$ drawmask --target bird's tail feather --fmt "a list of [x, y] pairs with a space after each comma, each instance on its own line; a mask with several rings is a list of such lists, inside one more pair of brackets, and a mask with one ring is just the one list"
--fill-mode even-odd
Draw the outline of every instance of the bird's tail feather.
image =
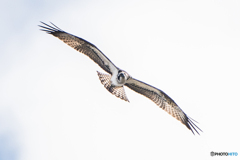
[[108, 91], [117, 97], [128, 102], [129, 102], [129, 101], [125, 93], [123, 86], [113, 86], [111, 83], [111, 75], [107, 74], [104, 74], [97, 71], [97, 73], [101, 82]]

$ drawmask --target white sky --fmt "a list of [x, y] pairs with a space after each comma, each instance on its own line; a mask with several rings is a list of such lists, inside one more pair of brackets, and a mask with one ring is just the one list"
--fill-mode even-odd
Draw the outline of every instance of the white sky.
[[[162, 1], [132, 1], [128, 0], [116, 1], [111, 0], [99, 1], [55, 1], [47, 0], [43, 1], [21, 0], [9, 1], [3, 0], [0, 7], [1, 30], [0, 83], [0, 160], [63, 160], [67, 159], [102, 160], [129, 160], [136, 159], [140, 160], [179, 159], [222, 159], [227, 157], [211, 157], [209, 152], [236, 152], [240, 155], [239, 102], [240, 78], [239, 73], [240, 65], [239, 61], [240, 47], [240, 2], [235, 0], [177, 1], [168, 0]], [[39, 21], [54, 23], [62, 29], [77, 36], [84, 38], [94, 44], [109, 57], [114, 64], [125, 70], [134, 77], [164, 91], [191, 117], [199, 122], [198, 126], [204, 131], [200, 136], [195, 136], [182, 124], [157, 107], [153, 102], [129, 89], [125, 88], [130, 103], [121, 100], [112, 95], [103, 87], [98, 78], [96, 71], [105, 72], [87, 57], [71, 48], [56, 38], [38, 30]], [[239, 156], [230, 159], [237, 159]]]

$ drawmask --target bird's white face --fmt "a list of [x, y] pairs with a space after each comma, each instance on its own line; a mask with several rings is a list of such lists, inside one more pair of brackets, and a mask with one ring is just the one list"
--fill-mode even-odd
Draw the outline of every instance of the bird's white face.
[[117, 82], [120, 84], [125, 84], [125, 83], [130, 77], [128, 73], [122, 70], [121, 69], [118, 73], [117, 78]]

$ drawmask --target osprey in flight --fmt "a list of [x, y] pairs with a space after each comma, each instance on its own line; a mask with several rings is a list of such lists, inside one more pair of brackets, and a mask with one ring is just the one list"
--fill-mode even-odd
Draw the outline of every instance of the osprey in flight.
[[41, 30], [46, 32], [58, 38], [68, 45], [87, 56], [100, 66], [104, 70], [110, 74], [105, 74], [98, 72], [97, 73], [101, 82], [108, 91], [117, 97], [121, 99], [129, 102], [124, 90], [124, 86], [126, 86], [138, 93], [148, 98], [161, 108], [167, 112], [175, 118], [186, 126], [194, 135], [194, 130], [199, 134], [198, 130], [203, 131], [193, 123], [194, 120], [187, 116], [177, 104], [166, 94], [162, 91], [152, 86], [138, 80], [132, 77], [125, 71], [121, 69], [116, 66], [94, 45], [87, 41], [83, 39], [68, 33], [62, 30], [52, 23], [51, 22], [52, 26], [45, 23], [41, 22], [44, 26], [38, 25], [42, 28]]

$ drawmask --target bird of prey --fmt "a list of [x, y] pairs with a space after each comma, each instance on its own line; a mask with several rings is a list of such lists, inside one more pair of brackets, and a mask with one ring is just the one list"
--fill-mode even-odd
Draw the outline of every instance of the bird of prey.
[[193, 121], [197, 122], [185, 114], [181, 108], [165, 93], [159, 89], [136, 79], [132, 77], [125, 71], [119, 68], [112, 63], [108, 57], [103, 54], [96, 46], [87, 41], [83, 39], [68, 33], [62, 30], [58, 27], [52, 23], [49, 25], [45, 23], [41, 22], [44, 25], [39, 25], [42, 31], [44, 31], [58, 38], [71, 47], [87, 56], [100, 66], [104, 70], [109, 74], [101, 73], [97, 71], [98, 76], [101, 82], [108, 91], [117, 97], [121, 99], [129, 102], [129, 101], [124, 90], [124, 86], [125, 86], [142, 95], [148, 98], [154, 102], [158, 106], [164, 110], [175, 118], [187, 127], [194, 135], [194, 131], [199, 134], [198, 130], [202, 131]]

